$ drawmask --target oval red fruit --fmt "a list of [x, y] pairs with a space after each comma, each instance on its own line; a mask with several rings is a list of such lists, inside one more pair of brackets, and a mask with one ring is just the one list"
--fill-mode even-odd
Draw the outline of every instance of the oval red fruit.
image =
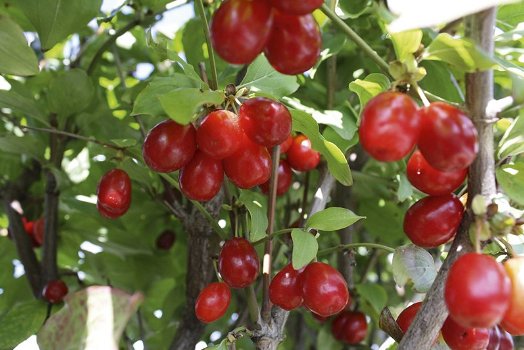
[[[277, 189], [277, 195], [280, 196], [286, 193], [291, 185], [292, 181], [292, 171], [289, 165], [286, 160], [281, 159], [279, 162], [278, 172]], [[264, 194], [269, 193], [270, 180], [259, 186]]]
[[121, 216], [126, 213], [129, 208], [131, 201], [131, 181], [127, 173], [120, 169], [112, 169], [103, 175], [98, 185], [97, 192], [97, 208], [101, 215], [110, 218], [115, 218]]
[[256, 280], [259, 270], [259, 260], [256, 251], [250, 242], [243, 238], [235, 237], [225, 242], [225, 243], [221, 250], [218, 261], [218, 269], [224, 281], [232, 288], [243, 288], [248, 286]]
[[165, 230], [157, 237], [156, 242], [156, 247], [161, 250], [169, 250], [174, 244], [176, 239], [176, 235], [174, 231], [170, 230]]
[[181, 168], [191, 160], [196, 150], [195, 128], [190, 124], [184, 126], [179, 124], [172, 120], [167, 120], [158, 124], [150, 130], [144, 141], [143, 148], [143, 156], [146, 163], [151, 169], [157, 172], [172, 172]]
[[210, 113], [204, 118], [201, 124], [196, 131], [196, 138], [199, 149], [210, 157], [217, 159], [223, 159], [233, 154], [238, 151], [241, 145], [242, 135], [243, 131], [239, 123], [238, 116], [231, 112], [226, 110], [218, 110]]
[[231, 292], [229, 287], [224, 282], [216, 282], [208, 285], [202, 290], [197, 298], [195, 306], [195, 312], [196, 316], [201, 322], [208, 323], [214, 322], [225, 314], [230, 303], [231, 297]]
[[300, 1], [294, 0], [270, 0], [271, 5], [275, 8], [279, 10], [284, 13], [292, 15], [303, 15], [311, 13], [315, 10], [321, 7], [323, 0], [298, 0]]
[[405, 333], [408, 331], [409, 327], [415, 318], [418, 312], [422, 305], [422, 302], [418, 302], [411, 305], [402, 311], [399, 315], [396, 321], [403, 333]]
[[332, 324], [332, 333], [336, 339], [348, 344], [357, 344], [361, 342], [365, 339], [367, 332], [367, 323], [365, 315], [363, 313], [356, 311], [344, 311], [337, 315]]
[[298, 171], [308, 171], [316, 168], [320, 161], [320, 153], [312, 148], [311, 141], [304, 135], [297, 135], [293, 140], [292, 144], [287, 152], [287, 159], [290, 166], [294, 169]]
[[299, 307], [303, 302], [301, 285], [299, 279], [301, 271], [293, 269], [292, 264], [288, 264], [272, 278], [269, 288], [269, 297], [272, 303], [288, 311]]
[[464, 327], [457, 323], [452, 319], [449, 316], [442, 327], [442, 334], [445, 341], [451, 350], [484, 350], [487, 346], [489, 342], [489, 330], [484, 328], [470, 328]]
[[219, 192], [223, 182], [224, 175], [222, 161], [212, 158], [200, 151], [197, 152], [191, 161], [180, 170], [179, 177], [180, 191], [187, 197], [193, 200], [202, 201], [207, 201], [213, 198]]
[[42, 295], [48, 302], [53, 303], [58, 303], [62, 301], [64, 297], [68, 292], [68, 288], [66, 284], [61, 280], [50, 280], [46, 285], [43, 290]]

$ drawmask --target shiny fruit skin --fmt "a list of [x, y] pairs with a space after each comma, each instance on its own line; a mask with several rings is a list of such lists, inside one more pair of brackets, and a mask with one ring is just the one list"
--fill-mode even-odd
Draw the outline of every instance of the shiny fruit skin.
[[412, 98], [405, 94], [397, 92], [384, 92], [370, 99], [362, 112], [359, 130], [360, 141], [365, 151], [371, 155], [374, 159], [387, 162], [400, 160], [410, 152], [416, 144], [419, 134], [420, 120], [417, 112], [417, 106], [415, 102]]
[[508, 308], [511, 291], [511, 282], [503, 266], [490, 256], [476, 253], [467, 253], [457, 259], [450, 269], [448, 275], [445, 287], [445, 301], [452, 319], [466, 328], [491, 328], [500, 322]]
[[506, 331], [501, 327], [499, 325], [499, 329], [501, 336], [500, 340], [499, 349], [497, 350], [513, 350], [514, 348], [514, 342], [512, 337], [510, 333]]
[[208, 114], [203, 120], [201, 124], [196, 131], [196, 139], [199, 150], [211, 157], [217, 159], [223, 159], [230, 156], [240, 149], [243, 131], [239, 123], [238, 116], [229, 111], [223, 110], [217, 110]]
[[248, 286], [256, 280], [259, 270], [259, 260], [256, 251], [250, 242], [243, 238], [235, 237], [225, 242], [225, 243], [221, 250], [218, 261], [218, 269], [224, 281], [232, 288], [243, 288]]
[[131, 181], [127, 173], [120, 169], [112, 169], [103, 175], [98, 185], [97, 192], [97, 208], [100, 214], [106, 217], [113, 219], [121, 216], [126, 213], [129, 208], [131, 201]]
[[524, 257], [516, 257], [506, 261], [504, 264], [505, 270], [511, 281], [511, 293], [509, 307], [502, 320], [501, 325], [506, 331], [513, 335], [524, 335]]
[[[292, 181], [292, 172], [291, 168], [286, 160], [281, 159], [279, 162], [278, 172], [277, 189], [277, 195], [280, 196], [286, 193], [291, 185]], [[261, 191], [265, 194], [269, 193], [270, 180], [260, 185]]]
[[442, 328], [442, 334], [445, 341], [451, 350], [484, 350], [487, 346], [489, 342], [489, 330], [484, 328], [467, 328], [462, 326], [449, 317], [448, 317]]
[[443, 172], [434, 168], [426, 161], [421, 153], [417, 149], [411, 156], [407, 164], [407, 169], [406, 171], [409, 182], [417, 189], [427, 194], [435, 196], [443, 195], [451, 193], [459, 187], [465, 180], [467, 173], [467, 169], [463, 169], [451, 172]]
[[255, 142], [269, 148], [280, 144], [286, 141], [291, 132], [292, 120], [289, 110], [282, 104], [276, 101], [263, 97], [257, 97], [246, 100], [240, 107], [239, 112], [239, 119], [241, 127], [250, 139]]
[[348, 344], [357, 344], [361, 342], [365, 339], [367, 332], [367, 323], [365, 315], [363, 313], [356, 311], [348, 311], [346, 310], [337, 315], [332, 324], [332, 335], [338, 340]]
[[298, 135], [294, 137], [293, 142], [287, 152], [287, 160], [290, 166], [294, 169], [298, 171], [307, 171], [312, 170], [316, 168], [320, 161], [320, 153], [313, 149], [311, 145], [311, 141], [304, 135]]
[[275, 8], [284, 13], [291, 15], [303, 15], [311, 13], [315, 10], [321, 7], [323, 1], [321, 0], [270, 0], [271, 5]]
[[311, 14], [300, 16], [288, 15], [275, 10], [274, 17], [273, 27], [264, 51], [268, 60], [275, 70], [283, 74], [294, 75], [302, 73], [308, 70], [314, 66], [320, 54], [321, 42], [321, 35], [317, 24], [314, 18]]
[[487, 348], [486, 346], [486, 350], [499, 350], [500, 343], [502, 334], [501, 333], [500, 329], [496, 326], [489, 329], [489, 342]]
[[191, 161], [180, 170], [179, 177], [180, 190], [189, 199], [200, 201], [207, 201], [213, 198], [220, 190], [223, 182], [224, 174], [222, 163], [221, 161], [210, 157], [202, 152], [198, 150]]
[[419, 110], [421, 122], [418, 148], [430, 165], [435, 168], [442, 171], [452, 172], [467, 168], [474, 160], [478, 151], [477, 131], [470, 119], [460, 110], [448, 104], [440, 102], [436, 102]]
[[66, 284], [61, 280], [50, 280], [46, 285], [43, 290], [42, 294], [44, 298], [49, 302], [54, 304], [56, 303], [60, 303], [68, 292], [68, 288]]
[[210, 26], [210, 33], [212, 45], [220, 57], [229, 63], [234, 64], [247, 64], [253, 61], [262, 51], [269, 37], [273, 22], [272, 9], [266, 0], [227, 0], [222, 3], [217, 11], [213, 15]]
[[225, 173], [236, 186], [243, 189], [249, 189], [255, 186], [260, 185], [269, 180], [271, 173], [271, 168], [272, 164], [270, 154], [266, 148], [253, 142], [244, 136], [242, 141], [242, 145], [239, 150], [234, 155], [223, 160], [223, 166]]
[[156, 125], [150, 130], [145, 139], [142, 150], [144, 159], [149, 168], [157, 172], [167, 173], [178, 170], [187, 164], [192, 158], [196, 150], [196, 135], [195, 128], [190, 124], [184, 126], [179, 124], [172, 120], [166, 120]]
[[441, 196], [429, 196], [421, 199], [411, 206], [405, 214], [403, 227], [406, 234], [414, 244], [424, 248], [433, 248], [447, 242], [454, 237], [459, 226], [463, 216], [464, 208], [459, 199], [453, 194]]
[[231, 292], [229, 286], [222, 282], [216, 282], [208, 285], [202, 290], [197, 298], [195, 306], [195, 315], [201, 322], [208, 323], [214, 322], [223, 316], [226, 312], [231, 300]]
[[304, 300], [304, 305], [313, 312], [321, 316], [326, 317], [336, 314], [343, 310], [350, 300], [350, 297], [347, 285], [342, 275], [334, 268], [327, 264], [319, 262], [313, 262], [307, 265], [302, 275], [302, 292]]
[[396, 321], [403, 333], [405, 333], [408, 331], [409, 327], [415, 318], [418, 312], [422, 305], [422, 302], [418, 302], [409, 306], [401, 312], [398, 316]]
[[176, 240], [176, 233], [171, 230], [165, 230], [157, 237], [156, 241], [156, 245], [157, 249], [162, 250], [169, 250], [174, 244]]
[[302, 291], [300, 281], [301, 270], [294, 270], [292, 264], [288, 264], [272, 278], [269, 288], [269, 297], [272, 303], [288, 311], [292, 310], [300, 306], [303, 302]]
[[286, 154], [291, 146], [293, 142], [293, 136], [290, 134], [283, 143], [280, 144], [280, 153], [282, 154]]

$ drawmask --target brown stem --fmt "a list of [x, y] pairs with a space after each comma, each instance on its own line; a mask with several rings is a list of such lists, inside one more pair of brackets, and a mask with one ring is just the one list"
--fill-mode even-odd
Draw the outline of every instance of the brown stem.
[[[472, 199], [477, 194], [481, 194], [488, 198], [496, 193], [495, 180], [495, 166], [493, 153], [493, 130], [490, 124], [486, 122], [490, 116], [486, 113], [487, 104], [493, 99], [493, 71], [485, 71], [466, 75], [466, 101], [467, 107], [479, 134], [479, 153], [475, 161], [469, 169], [468, 198]], [[447, 275], [450, 267], [456, 259], [465, 253], [472, 250], [471, 243], [468, 236], [468, 229], [473, 219], [468, 212], [465, 216], [449, 254], [442, 266], [420, 311], [398, 347], [401, 350], [430, 348], [431, 344], [437, 335], [448, 314], [444, 299], [444, 288]], [[466, 22], [468, 36], [485, 52], [492, 55], [493, 51], [493, 33], [497, 10], [493, 8], [469, 17]]]
[[396, 341], [400, 342], [403, 337], [403, 333], [401, 329], [392, 315], [389, 309], [386, 306], [382, 311], [380, 315], [379, 322], [379, 327]]

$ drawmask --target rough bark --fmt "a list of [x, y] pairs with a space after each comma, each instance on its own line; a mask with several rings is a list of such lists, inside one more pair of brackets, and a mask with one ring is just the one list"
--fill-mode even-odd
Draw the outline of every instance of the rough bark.
[[[486, 71], [468, 74], [466, 78], [466, 105], [478, 131], [479, 137], [479, 154], [469, 170], [468, 195], [470, 201], [477, 193], [488, 197], [494, 194], [496, 190], [495, 183], [495, 167], [493, 153], [493, 132], [490, 117], [486, 111], [488, 103], [493, 99], [493, 71]], [[399, 346], [400, 350], [421, 349], [429, 349], [440, 329], [448, 314], [444, 299], [444, 288], [447, 275], [450, 267], [456, 259], [468, 251], [473, 250], [468, 235], [468, 229], [472, 219], [468, 211], [462, 223], [456, 238], [450, 249], [448, 257], [442, 266], [427, 296], [421, 309], [410, 328], [403, 338]], [[496, 15], [496, 9], [490, 9], [467, 18], [466, 26], [469, 37], [488, 54], [493, 55], [493, 33]]]

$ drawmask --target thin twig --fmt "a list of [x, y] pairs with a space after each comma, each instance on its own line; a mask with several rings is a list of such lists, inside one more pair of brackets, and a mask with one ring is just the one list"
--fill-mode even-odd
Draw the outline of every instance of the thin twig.
[[209, 61], [211, 72], [210, 83], [209, 85], [212, 90], [216, 90], [218, 87], [218, 78], [216, 64], [214, 54], [214, 49], [212, 45], [210, 37], [209, 26], [205, 13], [204, 5], [202, 0], [196, 0], [196, 5], [199, 16], [201, 19], [203, 27], [205, 37], [208, 50]]
[[362, 242], [360, 243], [352, 243], [343, 245], [339, 245], [321, 250], [318, 253], [318, 257], [322, 256], [327, 255], [331, 253], [343, 250], [347, 250], [361, 247], [368, 248], [379, 249], [384, 250], [390, 253], [394, 253], [396, 249], [381, 244], [373, 243]]

